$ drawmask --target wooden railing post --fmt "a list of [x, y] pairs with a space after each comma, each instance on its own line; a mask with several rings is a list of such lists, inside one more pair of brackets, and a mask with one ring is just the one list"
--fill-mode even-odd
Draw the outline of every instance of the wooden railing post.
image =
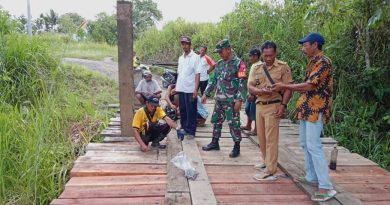
[[131, 125], [134, 113], [133, 114], [134, 97], [135, 99], [134, 88], [134, 82], [132, 70], [133, 60], [133, 36], [132, 13], [132, 3], [128, 1], [117, 1], [117, 20], [118, 42], [118, 52], [119, 86], [120, 109], [121, 129], [121, 135], [127, 137], [133, 136], [132, 126]]

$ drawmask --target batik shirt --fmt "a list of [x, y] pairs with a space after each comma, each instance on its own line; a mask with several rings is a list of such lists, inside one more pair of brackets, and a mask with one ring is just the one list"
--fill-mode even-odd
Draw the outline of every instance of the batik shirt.
[[323, 115], [322, 120], [324, 124], [330, 122], [331, 110], [333, 91], [332, 61], [321, 52], [311, 60], [307, 67], [305, 77], [305, 82], [313, 85], [314, 89], [313, 90], [301, 93], [301, 95], [296, 104], [296, 111], [297, 109], [296, 117], [301, 120], [305, 120], [313, 123], [318, 121], [320, 112]]

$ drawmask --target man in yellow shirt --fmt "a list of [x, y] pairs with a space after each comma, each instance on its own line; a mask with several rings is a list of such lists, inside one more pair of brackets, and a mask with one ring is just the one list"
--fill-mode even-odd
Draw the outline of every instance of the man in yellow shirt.
[[[171, 119], [170, 119], [159, 105], [159, 100], [155, 97], [147, 97], [145, 106], [137, 110], [134, 116], [132, 125], [134, 129], [134, 135], [136, 140], [141, 147], [142, 151], [146, 152], [150, 150], [149, 143], [150, 141], [152, 147], [157, 147], [161, 149], [165, 149], [167, 145], [161, 145], [159, 142], [165, 138], [172, 128], [176, 129], [179, 135], [180, 131], [176, 123]], [[162, 119], [167, 123], [160, 123]]]

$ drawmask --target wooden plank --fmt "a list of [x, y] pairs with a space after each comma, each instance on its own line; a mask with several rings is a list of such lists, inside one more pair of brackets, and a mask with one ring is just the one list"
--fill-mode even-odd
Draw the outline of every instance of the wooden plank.
[[268, 195], [260, 194], [252, 195], [248, 195], [244, 194], [246, 195], [217, 195], [216, 197], [219, 205], [220, 204], [230, 204], [228, 203], [235, 204], [252, 204], [250, 203], [258, 204], [267, 204], [267, 205], [271, 203], [278, 204], [286, 202], [289, 204], [294, 204], [298, 205], [305, 204], [313, 204], [313, 203], [308, 196], [304, 194], [290, 195], [284, 195], [286, 194], [280, 195]]
[[161, 159], [157, 159], [157, 155], [155, 158], [147, 157], [148, 156], [142, 157], [134, 157], [130, 158], [125, 156], [123, 157], [114, 157], [116, 158], [110, 157], [94, 157], [84, 156], [80, 156], [76, 161], [76, 163], [123, 163], [142, 164], [166, 164], [166, 160]]
[[112, 136], [108, 136], [110, 137], [105, 137], [103, 140], [104, 143], [114, 143], [129, 142], [136, 143], [136, 141], [135, 140], [128, 137], [124, 137], [116, 136], [118, 137]]
[[[121, 135], [121, 131], [119, 130], [112, 130], [106, 129], [101, 132], [101, 136], [109, 136], [120, 137]], [[128, 137], [127, 137], [127, 138], [131, 139]]]
[[[332, 180], [338, 184], [340, 185], [343, 184], [357, 184], [355, 185], [362, 184], [390, 184], [390, 176], [342, 176], [340, 177], [332, 177]], [[361, 174], [364, 175], [364, 173]]]
[[[177, 168], [174, 164], [170, 162], [172, 158], [174, 158], [181, 150], [182, 152], [182, 147], [181, 143], [174, 134], [170, 133], [167, 137], [168, 137], [167, 156], [167, 166], [168, 172], [167, 179], [168, 177], [167, 192], [166, 199], [167, 203], [172, 204], [177, 204], [179, 200], [183, 196], [187, 196], [187, 195], [183, 193], [186, 193], [189, 195], [189, 187], [187, 179], [184, 176], [183, 171]], [[174, 196], [176, 192], [177, 196]]]
[[174, 193], [168, 193], [168, 191], [165, 195], [165, 204], [170, 205], [191, 205], [191, 198], [189, 193], [182, 192]]
[[269, 183], [276, 184], [283, 184], [291, 186], [295, 186], [294, 182], [291, 179], [283, 177], [279, 177], [280, 176], [283, 175], [284, 177], [284, 173], [279, 170], [275, 175], [275, 176], [279, 176], [278, 177], [278, 180], [274, 181], [259, 181], [254, 179], [253, 176], [258, 173], [259, 173], [259, 171], [252, 169], [252, 172], [248, 173], [223, 173], [225, 174], [217, 173], [208, 173], [208, 175], [209, 179], [212, 184], [265, 184]]
[[196, 170], [199, 174], [195, 180], [189, 180], [189, 184], [192, 204], [197, 205], [217, 204], [216, 197], [215, 199], [214, 193], [209, 181], [205, 167], [198, 149], [198, 145], [197, 145], [195, 140], [189, 140], [182, 143], [183, 150], [190, 159], [192, 159], [192, 164]]
[[[221, 138], [219, 141], [220, 148], [221, 147], [228, 147], [232, 148], [234, 144], [233, 140], [226, 138]], [[248, 138], [243, 138], [240, 144], [241, 147], [255, 148], [259, 146], [254, 145]], [[211, 142], [211, 138], [195, 138], [196, 141], [199, 146], [204, 146], [210, 143]]]
[[153, 149], [148, 152], [142, 152], [138, 150], [136, 151], [121, 151], [115, 150], [117, 151], [103, 150], [93, 150], [87, 151], [85, 155], [83, 156], [97, 157], [101, 156], [106, 157], [139, 157], [143, 158], [144, 157], [153, 158], [153, 157], [157, 158], [158, 153], [157, 151], [159, 150], [155, 149]]
[[159, 184], [167, 184], [167, 180], [166, 176], [162, 175], [132, 175], [128, 176], [105, 176], [83, 177], [72, 177], [68, 182], [65, 187], [74, 186], [99, 186], [122, 185], [136, 185]]
[[108, 205], [106, 204], [115, 205], [129, 205], [150, 204], [160, 204], [160, 205], [164, 204], [164, 197], [129, 197], [127, 198], [90, 198], [68, 199], [56, 199], [54, 200], [49, 204], [54, 205], [76, 205], [74, 204], [81, 205]]
[[109, 176], [132, 175], [153, 175], [157, 174], [164, 175], [167, 173], [166, 165], [141, 164], [113, 164], [105, 163], [107, 164], [99, 163], [75, 163], [70, 175], [71, 177], [102, 176]]
[[96, 150], [105, 151], [140, 151], [140, 147], [139, 145], [134, 143], [132, 144], [128, 144], [110, 143], [89, 143], [86, 148], [87, 151], [91, 151], [93, 150], [98, 151]]
[[362, 201], [366, 203], [366, 202], [383, 201], [387, 202], [388, 205], [390, 201], [390, 194], [376, 193], [356, 193], [352, 195], [354, 195]]
[[110, 198], [121, 197], [149, 197], [147, 196], [154, 197], [164, 197], [166, 189], [166, 184], [154, 184], [152, 185], [129, 185], [95, 186], [74, 186], [66, 187], [62, 194], [58, 197], [62, 199], [71, 198], [107, 198], [112, 197]]
[[385, 194], [389, 195], [390, 193], [390, 184], [344, 184], [343, 183], [342, 188], [349, 192], [353, 193], [353, 194], [357, 193], [366, 194]]
[[218, 195], [257, 195], [261, 193], [261, 195], [298, 195], [302, 194], [302, 191], [298, 189], [295, 185], [291, 184], [290, 186], [286, 186], [285, 184], [266, 183], [263, 184], [212, 184], [213, 189], [215, 194]]
[[339, 165], [341, 166], [337, 166], [337, 168], [335, 171], [331, 171], [330, 174], [331, 177], [335, 177], [352, 176], [376, 176], [380, 178], [382, 176], [390, 176], [390, 172], [389, 172], [382, 168], [378, 166], [343, 166]]

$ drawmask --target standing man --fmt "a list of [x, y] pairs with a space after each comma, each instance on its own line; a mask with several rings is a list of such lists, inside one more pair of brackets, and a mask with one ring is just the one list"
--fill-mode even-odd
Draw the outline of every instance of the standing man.
[[[256, 96], [249, 94], [248, 93], [245, 107], [245, 112], [247, 116], [247, 122], [246, 126], [241, 126], [242, 131], [243, 130], [249, 130], [248, 134], [252, 135], [256, 135], [257, 131], [256, 130], [256, 122], [253, 131], [252, 130], [252, 121], [255, 121], [256, 117], [256, 105], [255, 100], [256, 102]], [[251, 79], [251, 74], [259, 65], [260, 67], [262, 63], [260, 60], [261, 53], [259, 49], [258, 48], [254, 48], [250, 50], [249, 55], [249, 60], [252, 64], [250, 69], [248, 81], [248, 86], [249, 88], [249, 83]]]
[[139, 82], [135, 90], [136, 97], [141, 104], [144, 105], [145, 105], [146, 99], [146, 97], [156, 97], [159, 99], [161, 98], [161, 94], [162, 92], [161, 88], [156, 80], [152, 79], [152, 73], [148, 70], [147, 70], [143, 72], [143, 75], [144, 79]]
[[197, 93], [199, 85], [200, 80], [199, 57], [191, 48], [191, 39], [187, 36], [182, 36], [180, 39], [182, 49], [184, 53], [179, 57], [178, 64], [178, 77], [176, 85], [176, 91], [179, 95], [179, 100], [180, 118], [181, 126], [188, 135], [188, 139], [194, 139], [196, 130], [197, 104]]
[[261, 50], [264, 62], [259, 66], [254, 69], [250, 77], [249, 88], [250, 93], [257, 96], [256, 103], [256, 115], [257, 135], [259, 139], [260, 149], [265, 163], [257, 165], [254, 168], [262, 171], [258, 174], [254, 175], [255, 180], [274, 180], [278, 179], [274, 175], [277, 170], [278, 149], [279, 133], [279, 126], [280, 118], [287, 108], [287, 104], [291, 97], [291, 91], [287, 90], [284, 92], [274, 92], [268, 89], [276, 82], [282, 82], [288, 84], [293, 82], [290, 68], [287, 63], [276, 59], [277, 51], [277, 45], [273, 42], [267, 41], [262, 45]]
[[227, 120], [234, 143], [233, 149], [229, 155], [232, 159], [240, 155], [240, 150], [241, 133], [240, 126], [240, 111], [242, 103], [245, 99], [247, 90], [246, 73], [246, 64], [234, 54], [227, 38], [217, 42], [215, 52], [218, 52], [222, 59], [216, 65], [214, 77], [210, 80], [203, 96], [202, 97], [202, 103], [206, 103], [206, 96], [210, 97], [211, 93], [216, 89], [215, 96], [215, 106], [211, 121], [214, 125], [213, 130], [213, 135], [211, 143], [202, 148], [204, 151], [219, 150], [219, 139], [221, 135], [222, 123]]
[[322, 147], [320, 136], [323, 128], [323, 124], [330, 122], [333, 91], [332, 62], [322, 51], [322, 47], [325, 42], [324, 38], [319, 33], [311, 33], [304, 38], [298, 41], [303, 46], [302, 51], [310, 60], [306, 70], [304, 82], [297, 84], [291, 84], [277, 83], [272, 90], [275, 91], [284, 90], [299, 91], [301, 95], [296, 104], [296, 116], [300, 121], [300, 142], [304, 151], [306, 176], [299, 180], [306, 182], [318, 184], [318, 190], [311, 199], [314, 201], [325, 201], [334, 197], [337, 193], [334, 189], [329, 176], [327, 162]]
[[207, 51], [207, 47], [206, 46], [202, 46], [200, 50], [200, 55], [199, 53], [200, 59], [199, 65], [201, 70], [200, 77], [200, 87], [201, 95], [203, 95], [208, 83], [209, 75], [209, 73], [213, 71], [215, 67], [215, 63], [207, 54], [206, 56]]

